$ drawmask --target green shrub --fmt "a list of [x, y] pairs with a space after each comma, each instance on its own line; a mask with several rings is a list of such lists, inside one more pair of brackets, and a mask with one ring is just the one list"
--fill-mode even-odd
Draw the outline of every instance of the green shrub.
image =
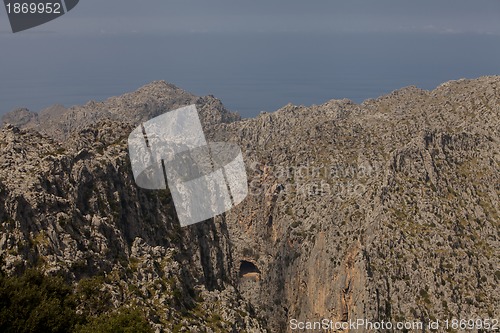
[[111, 307], [111, 294], [107, 289], [103, 289], [104, 277], [93, 277], [91, 278], [87, 278], [80, 280], [76, 289], [76, 296], [78, 303], [82, 308], [84, 316], [94, 316], [108, 311]]
[[153, 331], [147, 320], [139, 310], [133, 309], [123, 309], [115, 313], [107, 314], [103, 314], [93, 319], [87, 325], [79, 325], [75, 331], [78, 333], [152, 333]]
[[[90, 332], [94, 333], [109, 332], [125, 333], [138, 332], [152, 332], [152, 329], [145, 317], [139, 310], [123, 309], [111, 313], [111, 295], [103, 287], [103, 278], [96, 277], [82, 280], [75, 290], [60, 277], [49, 277], [36, 270], [27, 270], [23, 275], [10, 277], [4, 276], [0, 271], [0, 333], [27, 333]], [[77, 307], [83, 307], [81, 314], [77, 313]]]
[[0, 274], [0, 332], [66, 332], [70, 331], [78, 321], [83, 319], [76, 314], [76, 303], [70, 287], [59, 277], [46, 277], [40, 272], [33, 270], [29, 270], [19, 277], [6, 277]]

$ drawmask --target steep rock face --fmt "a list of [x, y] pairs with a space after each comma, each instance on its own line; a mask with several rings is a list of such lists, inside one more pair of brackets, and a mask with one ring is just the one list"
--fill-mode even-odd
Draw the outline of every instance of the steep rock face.
[[386, 96], [357, 105], [345, 100], [305, 108], [289, 105], [272, 114], [262, 114], [258, 118], [219, 126], [216, 139], [228, 138], [245, 149], [251, 194], [244, 203], [226, 215], [235, 251], [234, 262], [251, 261], [260, 271], [259, 280], [249, 286], [248, 280], [242, 281], [244, 296], [256, 295], [251, 298], [269, 318], [272, 330], [287, 332], [289, 319], [318, 320], [329, 318], [338, 321], [357, 319], [401, 321], [482, 317], [498, 318], [500, 296], [497, 286], [499, 278], [499, 152], [500, 78], [486, 77], [475, 80], [463, 80], [447, 83], [430, 92], [411, 87], [402, 89]]
[[[289, 319], [346, 321], [354, 319], [403, 321], [462, 318], [499, 318], [499, 243], [499, 149], [500, 77], [486, 77], [475, 80], [452, 81], [428, 92], [411, 86], [359, 105], [346, 100], [333, 100], [322, 105], [308, 107], [288, 105], [272, 114], [265, 113], [254, 119], [240, 120], [212, 96], [199, 98], [163, 82], [155, 82], [129, 94], [80, 107], [44, 112], [46, 120], [31, 128], [22, 121], [4, 128], [0, 134], [0, 205], [2, 269], [12, 272], [35, 264], [50, 273], [60, 271], [76, 281], [84, 276], [103, 275], [116, 305], [136, 303], [147, 308], [151, 323], [167, 330], [201, 331], [207, 326], [216, 331], [265, 331], [264, 320], [272, 332], [287, 332]], [[249, 196], [231, 211], [213, 220], [185, 228], [179, 228], [168, 191], [145, 191], [134, 185], [127, 154], [126, 137], [137, 124], [171, 109], [196, 102], [208, 140], [236, 142], [243, 151], [248, 176]]]
[[[111, 292], [115, 307], [135, 305], [145, 309], [151, 323], [160, 330], [173, 331], [203, 331], [207, 327], [220, 332], [232, 331], [265, 332], [260, 320], [257, 320], [251, 305], [238, 295], [232, 274], [231, 247], [223, 217], [187, 228], [180, 228], [168, 189], [160, 191], [149, 191], [136, 187], [128, 158], [127, 137], [134, 127], [130, 123], [99, 116], [100, 109], [90, 108], [86, 114], [97, 114], [87, 125], [69, 121], [70, 117], [63, 117], [59, 123], [40, 124], [37, 131], [6, 125], [0, 132], [0, 218], [1, 225], [0, 248], [2, 270], [12, 275], [29, 267], [38, 267], [48, 274], [61, 274], [71, 281], [98, 276], [103, 277], [103, 287]], [[213, 97], [197, 98], [205, 123], [216, 122], [231, 119], [231, 115]], [[75, 129], [66, 132], [62, 129], [69, 124]], [[64, 141], [60, 141], [60, 133], [64, 133]], [[160, 114], [160, 108], [150, 111]], [[144, 92], [137, 95], [138, 101]], [[51, 133], [52, 137], [40, 133]]]

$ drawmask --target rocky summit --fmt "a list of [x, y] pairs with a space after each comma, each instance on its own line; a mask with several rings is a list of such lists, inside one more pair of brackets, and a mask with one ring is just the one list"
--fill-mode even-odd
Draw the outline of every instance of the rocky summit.
[[[363, 319], [375, 322], [421, 322], [470, 319], [498, 319], [500, 315], [500, 234], [499, 204], [500, 186], [500, 76], [446, 82], [430, 92], [410, 86], [358, 105], [348, 100], [333, 100], [321, 105], [305, 106], [287, 105], [272, 113], [262, 113], [254, 119], [243, 119], [227, 110], [214, 96], [198, 97], [160, 80], [126, 95], [71, 108], [55, 106], [36, 114], [22, 108], [3, 116], [0, 137], [0, 250], [2, 277], [16, 277], [33, 268], [49, 277], [61, 277], [78, 298], [76, 313], [89, 312], [88, 320], [123, 309], [139, 309], [149, 328], [157, 332], [293, 332], [293, 323], [317, 322], [325, 318], [339, 324]], [[208, 140], [239, 144], [247, 170], [249, 194], [243, 202], [225, 214], [185, 228], [180, 228], [169, 190], [144, 190], [135, 184], [128, 155], [127, 136], [139, 124], [165, 112], [191, 103], [196, 105]], [[352, 332], [394, 332], [398, 330], [364, 327]], [[441, 327], [437, 331], [459, 332], [461, 328]]]

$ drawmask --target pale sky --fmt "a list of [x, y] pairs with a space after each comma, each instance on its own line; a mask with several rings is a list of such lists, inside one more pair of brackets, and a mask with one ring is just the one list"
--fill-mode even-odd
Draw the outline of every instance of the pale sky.
[[[399, 32], [454, 33], [500, 34], [500, 0], [494, 0], [350, 0], [335, 1], [331, 0], [209, 0], [104, 0], [82, 0], [74, 9], [65, 16], [24, 33], [42, 32], [71, 33], [156, 33], [183, 32], [218, 33], [263, 32], [380, 32], [384, 33]], [[0, 32], [10, 32], [5, 10], [0, 10]]]
[[0, 115], [17, 107], [27, 107], [36, 111], [58, 102], [68, 106], [85, 103], [89, 100], [100, 100], [132, 91], [153, 80], [165, 80], [198, 95], [212, 94], [220, 98], [231, 110], [252, 116], [263, 110], [274, 110], [290, 102], [297, 104], [319, 103], [334, 98], [350, 98], [358, 101], [379, 96], [406, 85], [413, 84], [428, 90], [448, 80], [500, 74], [500, 0], [209, 0], [81, 0], [75, 8], [61, 17], [35, 28], [13, 34], [9, 25], [5, 8], [0, 8], [0, 69]]

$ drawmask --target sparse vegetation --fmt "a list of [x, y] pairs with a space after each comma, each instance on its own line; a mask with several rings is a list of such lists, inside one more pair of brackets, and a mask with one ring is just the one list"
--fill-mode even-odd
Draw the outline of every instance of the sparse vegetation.
[[[36, 270], [28, 270], [19, 276], [8, 277], [2, 274], [0, 276], [0, 332], [15, 333], [77, 332], [81, 333], [90, 332], [94, 333], [121, 332], [127, 333], [137, 332], [142, 333], [153, 332], [144, 315], [138, 309], [120, 309], [113, 311], [110, 302], [110, 295], [102, 291], [102, 280], [98, 278], [84, 280], [77, 286], [76, 290], [66, 283], [62, 277], [49, 277]], [[84, 311], [76, 311], [81, 307]]]

